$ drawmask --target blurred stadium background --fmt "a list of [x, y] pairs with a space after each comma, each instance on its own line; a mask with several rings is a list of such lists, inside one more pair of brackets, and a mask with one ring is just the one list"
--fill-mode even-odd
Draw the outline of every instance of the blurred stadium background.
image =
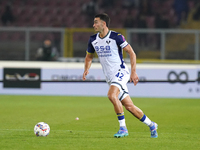
[[[156, 61], [163, 60], [183, 60], [198, 61], [200, 57], [199, 48], [199, 44], [200, 40], [199, 36], [200, 18], [200, 2], [197, 0], [126, 0], [123, 1], [119, 0], [80, 0], [78, 1], [72, 0], [0, 0], [0, 14], [1, 18], [0, 29], [0, 60], [35, 60], [36, 51], [42, 44], [45, 39], [50, 39], [59, 51], [59, 57], [58, 61], [83, 61], [88, 40], [90, 35], [94, 34], [92, 27], [94, 14], [104, 12], [110, 16], [111, 20], [110, 28], [122, 33], [133, 47], [137, 54], [138, 60], [149, 59]], [[7, 6], [9, 6], [13, 15], [10, 21], [3, 22], [2, 16]], [[126, 59], [128, 56], [124, 55]]]
[[[84, 149], [90, 150], [115, 149], [150, 149], [169, 150], [199, 149], [200, 134], [199, 127], [200, 122], [197, 118], [200, 114], [200, 64], [200, 0], [195, 0], [0, 0], [0, 115], [0, 148], [8, 150], [47, 149], [51, 150], [58, 149]], [[159, 138], [154, 140], [149, 138], [149, 133], [144, 126], [125, 110], [126, 118], [130, 136], [119, 140], [112, 138], [113, 133], [118, 130], [117, 120], [111, 104], [106, 97], [108, 86], [105, 82], [96, 82], [105, 80], [98, 58], [95, 58], [88, 78], [89, 82], [81, 82], [84, 65], [83, 63], [89, 38], [94, 32], [92, 27], [94, 14], [106, 12], [111, 18], [110, 28], [124, 35], [137, 54], [137, 71], [140, 81], [136, 87], [132, 84], [128, 84], [129, 92], [135, 104], [159, 124]], [[36, 52], [48, 38], [58, 50], [59, 56], [56, 61], [36, 61]], [[47, 122], [51, 128], [51, 134], [46, 138], [40, 138], [34, 137], [33, 130], [34, 125], [41, 121]], [[10, 9], [12, 16], [4, 15], [5, 9]], [[130, 68], [128, 56], [124, 53], [125, 60]], [[79, 121], [74, 119], [80, 117]]]

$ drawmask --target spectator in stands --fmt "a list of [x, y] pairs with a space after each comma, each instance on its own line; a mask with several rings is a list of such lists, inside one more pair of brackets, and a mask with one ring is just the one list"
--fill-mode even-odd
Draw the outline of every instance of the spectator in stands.
[[122, 27], [127, 28], [134, 28], [135, 26], [135, 22], [136, 22], [134, 18], [131, 14], [131, 12], [129, 12], [125, 19], [124, 24], [124, 26]]
[[4, 26], [9, 25], [9, 24], [14, 22], [14, 16], [12, 11], [10, 5], [6, 5], [5, 10], [2, 15], [1, 19], [2, 23]]
[[[146, 0], [141, 0], [139, 6], [139, 12], [137, 18], [137, 28], [144, 29], [148, 28], [147, 23], [147, 17], [152, 16], [152, 9], [150, 1]], [[139, 33], [138, 36], [138, 42], [139, 46], [143, 46], [147, 47], [148, 46], [148, 42], [147, 35], [146, 33]]]
[[[146, 15], [141, 13], [139, 13], [137, 17], [137, 28], [142, 29], [143, 29], [147, 28]], [[145, 33], [138, 33], [138, 42], [139, 46], [146, 46], [144, 47], [148, 46], [147, 38], [147, 34]]]
[[56, 61], [58, 57], [58, 52], [56, 47], [53, 47], [51, 41], [47, 39], [47, 40], [44, 41], [43, 46], [38, 49], [36, 55], [36, 60], [43, 61]]
[[196, 8], [196, 10], [194, 14], [193, 15], [193, 19], [196, 21], [200, 21], [200, 3], [199, 3]]
[[110, 8], [114, 6], [114, 0], [102, 0], [102, 2], [101, 7], [104, 8]]
[[150, 1], [146, 0], [141, 0], [139, 6], [139, 13], [142, 13], [143, 15], [150, 16], [152, 15], [152, 9]]
[[169, 20], [166, 18], [164, 12], [163, 14], [157, 13], [155, 16], [155, 28], [160, 29], [160, 28], [164, 29], [169, 28]]
[[135, 7], [136, 7], [135, 4], [135, 0], [123, 0], [123, 2], [122, 6], [126, 9], [131, 9]]
[[189, 9], [188, 0], [174, 0], [174, 4], [173, 5], [175, 12], [177, 16], [177, 24], [178, 26], [181, 24], [181, 20], [182, 21], [186, 22], [187, 20]]
[[[154, 24], [156, 29], [166, 29], [170, 27], [169, 22], [169, 20], [167, 19], [165, 14], [164, 13], [162, 14], [157, 12], [155, 16]], [[158, 51], [160, 48], [161, 39], [161, 35], [160, 34], [156, 34], [157, 44], [156, 50], [157, 49]]]
[[[88, 17], [87, 20], [89, 22], [92, 20], [93, 20], [94, 16], [94, 14], [97, 14], [98, 10], [98, 5], [97, 0], [91, 0], [90, 2], [83, 5], [82, 10], [87, 16]], [[87, 24], [91, 25], [91, 23], [89, 23]]]

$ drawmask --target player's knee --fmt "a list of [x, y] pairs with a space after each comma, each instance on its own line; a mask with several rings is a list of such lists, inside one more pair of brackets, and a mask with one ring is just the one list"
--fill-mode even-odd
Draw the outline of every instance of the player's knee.
[[112, 93], [108, 93], [107, 95], [110, 101], [113, 102], [114, 102], [117, 97], [113, 94]]
[[110, 99], [108, 100], [112, 100], [113, 99], [113, 95], [109, 93], [108, 92], [107, 97]]

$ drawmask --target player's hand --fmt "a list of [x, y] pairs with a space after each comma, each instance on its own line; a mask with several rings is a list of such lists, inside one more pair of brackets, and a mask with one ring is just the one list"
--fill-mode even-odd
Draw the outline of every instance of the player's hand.
[[131, 73], [130, 80], [130, 82], [133, 82], [135, 86], [136, 84], [137, 86], [138, 81], [139, 83], [139, 78], [137, 74], [138, 73]]
[[86, 79], [87, 74], [89, 74], [89, 71], [84, 71], [82, 78], [83, 81], [87, 80]]

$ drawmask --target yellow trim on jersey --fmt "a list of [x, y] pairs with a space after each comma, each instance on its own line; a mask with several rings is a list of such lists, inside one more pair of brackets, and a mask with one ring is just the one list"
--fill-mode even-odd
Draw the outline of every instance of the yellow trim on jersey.
[[87, 51], [85, 52], [88, 54], [93, 54], [95, 53], [90, 53]]

